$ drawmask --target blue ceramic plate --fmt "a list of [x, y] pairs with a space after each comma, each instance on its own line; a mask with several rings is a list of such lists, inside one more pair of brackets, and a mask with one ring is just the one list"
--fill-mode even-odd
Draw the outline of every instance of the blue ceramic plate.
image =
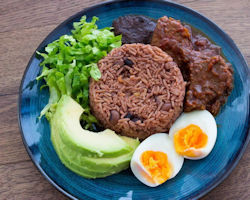
[[181, 171], [175, 178], [156, 188], [150, 188], [139, 182], [129, 170], [124, 171], [116, 175], [101, 179], [91, 180], [86, 179], [79, 176], [64, 167], [58, 158], [54, 150], [50, 140], [50, 127], [46, 119], [38, 120], [39, 113], [47, 103], [49, 95], [47, 90], [40, 91], [40, 84], [35, 81], [36, 76], [40, 73], [39, 60], [34, 53], [27, 67], [20, 87], [19, 108], [19, 117], [20, 127], [24, 143], [29, 154], [34, 163], [44, 176], [58, 189], [66, 195], [72, 198], [87, 199], [137, 199], [142, 200], [151, 199], [188, 199], [201, 197], [220, 183], [232, 170], [235, 167], [243, 153], [249, 141], [248, 128], [249, 130], [249, 108], [248, 67], [242, 55], [232, 40], [216, 25], [208, 19], [196, 12], [183, 6], [173, 3], [159, 0], [155, 1], [146, 1], [136, 0], [134, 1], [110, 1], [84, 10], [71, 17], [60, 25], [51, 33], [46, 38], [38, 47], [37, 51], [43, 51], [45, 46], [59, 37], [64, 34], [69, 34], [72, 27], [72, 23], [79, 20], [82, 15], [87, 15], [89, 19], [93, 16], [97, 16], [101, 19], [98, 23], [100, 28], [111, 26], [113, 19], [126, 14], [141, 14], [156, 18], [166, 15], [190, 24], [208, 35], [216, 44], [220, 45], [226, 58], [232, 63], [234, 70], [234, 88], [226, 104], [216, 118], [218, 126], [218, 138], [215, 146], [211, 154], [203, 160], [197, 161], [186, 160]]

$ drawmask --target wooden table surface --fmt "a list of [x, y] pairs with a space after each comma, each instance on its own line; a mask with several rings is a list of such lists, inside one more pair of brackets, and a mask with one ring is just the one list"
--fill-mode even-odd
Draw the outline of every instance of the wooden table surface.
[[[0, 48], [0, 200], [11, 199], [21, 200], [40, 199], [49, 200], [56, 199], [68, 199], [55, 189], [38, 171], [31, 161], [23, 145], [18, 125], [17, 116], [17, 108], [18, 90], [23, 73], [30, 58], [33, 53], [42, 40], [60, 23], [72, 15], [86, 7], [94, 5], [102, 0], [42, 0], [38, 1], [30, 0], [0, 0], [0, 39], [1, 43]], [[236, 43], [245, 57], [249, 66], [250, 60], [250, 0], [177, 0], [176, 2], [197, 10], [212, 20], [228, 33]], [[215, 189], [206, 195], [203, 199], [250, 199], [250, 145], [248, 145], [245, 153], [237, 166], [233, 171], [230, 176]]]

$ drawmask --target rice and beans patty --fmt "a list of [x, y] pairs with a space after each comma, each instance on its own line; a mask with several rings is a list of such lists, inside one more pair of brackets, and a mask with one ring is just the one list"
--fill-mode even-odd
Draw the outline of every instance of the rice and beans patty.
[[90, 80], [90, 105], [94, 115], [105, 128], [109, 128], [120, 134], [136, 138], [143, 139], [155, 133], [163, 132], [167, 132], [172, 124], [180, 114], [183, 108], [183, 102], [185, 94], [185, 83], [179, 68], [170, 56], [159, 48], [154, 46], [141, 44], [127, 44], [111, 51], [108, 55], [98, 62], [98, 66], [101, 72], [102, 76], [99, 81]]

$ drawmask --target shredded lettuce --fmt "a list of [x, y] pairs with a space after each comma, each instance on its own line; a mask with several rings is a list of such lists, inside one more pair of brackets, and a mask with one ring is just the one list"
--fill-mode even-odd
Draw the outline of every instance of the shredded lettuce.
[[[40, 64], [42, 68], [42, 73], [37, 78], [37, 80], [44, 79], [46, 86], [48, 86], [50, 94], [49, 102], [48, 103], [41, 112], [40, 116], [41, 118], [44, 114], [49, 121], [56, 108], [57, 103], [63, 94], [67, 94], [77, 101], [85, 110], [84, 114], [81, 117], [84, 123], [85, 129], [92, 129], [93, 123], [97, 123], [96, 118], [91, 114], [89, 104], [89, 81], [90, 77], [97, 81], [101, 78], [101, 73], [96, 63], [114, 48], [121, 46], [121, 36], [115, 36], [110, 27], [102, 29], [98, 29], [96, 22], [99, 18], [93, 17], [91, 22], [86, 22], [86, 16], [83, 16], [79, 22], [73, 23], [72, 35], [64, 35], [59, 38], [45, 47], [45, 52], [36, 52], [44, 59]], [[45, 88], [44, 84], [41, 88]]]

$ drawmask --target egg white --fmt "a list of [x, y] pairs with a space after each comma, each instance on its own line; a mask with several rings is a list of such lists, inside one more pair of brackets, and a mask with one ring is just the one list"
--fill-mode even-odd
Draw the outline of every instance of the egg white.
[[179, 130], [184, 128], [191, 124], [198, 125], [201, 129], [208, 137], [207, 145], [205, 147], [197, 149], [192, 149], [200, 156], [194, 157], [184, 156], [185, 158], [194, 160], [201, 159], [207, 156], [212, 150], [215, 144], [217, 136], [217, 127], [216, 122], [213, 116], [209, 111], [205, 110], [200, 110], [202, 111], [194, 111], [187, 113], [182, 113], [180, 117], [176, 120], [170, 129], [169, 133], [170, 139], [171, 137], [173, 141], [174, 134], [178, 132]]
[[140, 181], [146, 185], [151, 187], [155, 187], [161, 184], [156, 183], [153, 183], [149, 182], [145, 176], [151, 177], [150, 176], [150, 175], [146, 169], [141, 162], [141, 156], [144, 151], [159, 151], [167, 154], [168, 160], [168, 162], [172, 164], [173, 170], [172, 174], [170, 178], [170, 179], [176, 176], [182, 167], [184, 160], [183, 156], [178, 155], [174, 148], [173, 142], [170, 138], [168, 134], [164, 133], [158, 133], [149, 137], [141, 143], [135, 151], [132, 157], [130, 164], [131, 169], [134, 174]]

